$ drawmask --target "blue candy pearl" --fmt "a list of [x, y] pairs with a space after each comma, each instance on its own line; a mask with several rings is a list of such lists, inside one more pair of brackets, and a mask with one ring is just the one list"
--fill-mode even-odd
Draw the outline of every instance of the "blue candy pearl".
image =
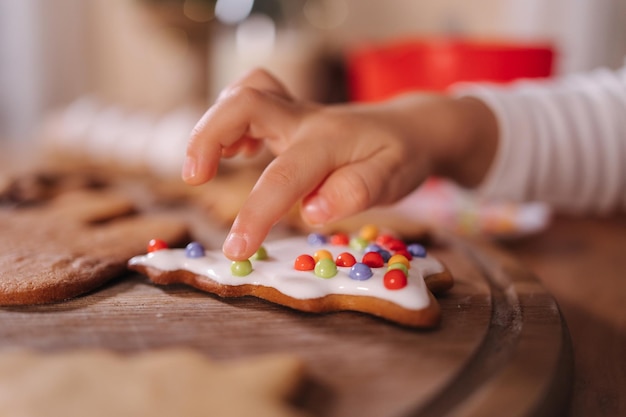
[[185, 253], [186, 257], [191, 258], [199, 258], [204, 256], [205, 254], [205, 250], [203, 246], [199, 243], [197, 242], [192, 242], [187, 245], [185, 249]]
[[352, 266], [349, 273], [349, 277], [354, 280], [363, 281], [368, 279], [372, 277], [373, 273], [370, 267], [363, 263], [358, 262]]
[[318, 233], [312, 233], [308, 235], [307, 240], [308, 244], [309, 244], [313, 246], [319, 246], [324, 245], [327, 241], [326, 237], [322, 234]]
[[390, 252], [384, 249], [382, 249], [378, 250], [378, 252], [382, 257], [385, 263], [387, 263], [391, 257], [392, 256]]
[[416, 243], [412, 243], [407, 246], [407, 249], [410, 254], [415, 257], [426, 257], [427, 252], [424, 246]]
[[372, 243], [367, 246], [364, 251], [365, 253], [370, 252], [380, 252], [380, 251], [382, 248], [378, 244], [374, 244]]

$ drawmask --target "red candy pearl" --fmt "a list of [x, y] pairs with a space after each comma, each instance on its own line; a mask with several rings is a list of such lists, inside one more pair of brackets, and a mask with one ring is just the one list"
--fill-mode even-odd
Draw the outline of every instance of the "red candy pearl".
[[315, 261], [313, 257], [309, 255], [305, 254], [304, 254], [297, 257], [294, 263], [294, 269], [301, 271], [307, 271], [314, 270], [315, 266]]
[[344, 233], [335, 233], [337, 234], [333, 234], [330, 238], [330, 242], [332, 245], [341, 246], [347, 246], [349, 243], [350, 239], [348, 235]]
[[379, 268], [384, 266], [384, 260], [381, 254], [377, 252], [368, 252], [363, 256], [362, 263], [363, 263], [371, 268]]
[[402, 250], [406, 250], [407, 248], [406, 244], [401, 240], [397, 239], [392, 239], [394, 240], [389, 241], [386, 246], [388, 250], [396, 252]]
[[387, 289], [392, 290], [396, 290], [404, 288], [408, 282], [407, 277], [402, 270], [398, 269], [391, 269], [384, 274], [383, 281], [384, 285]]
[[151, 239], [148, 244], [147, 248], [147, 252], [154, 252], [159, 250], [168, 249], [168, 245], [165, 241], [158, 239]]
[[388, 234], [381, 234], [376, 238], [375, 243], [379, 245], [379, 246], [386, 247], [389, 242], [395, 239], [394, 237]]
[[351, 267], [356, 263], [356, 259], [355, 258], [352, 254], [347, 252], [340, 253], [337, 257], [335, 262], [337, 266], [344, 267]]
[[399, 254], [402, 255], [407, 258], [407, 260], [411, 261], [413, 258], [413, 257], [409, 252], [409, 251], [405, 249], [401, 249], [396, 251], [395, 250], [395, 254]]

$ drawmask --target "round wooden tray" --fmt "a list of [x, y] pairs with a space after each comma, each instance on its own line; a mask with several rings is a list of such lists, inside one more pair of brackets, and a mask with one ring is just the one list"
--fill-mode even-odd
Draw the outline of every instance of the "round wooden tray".
[[512, 258], [490, 244], [447, 236], [441, 238], [445, 244], [430, 250], [448, 265], [456, 280], [455, 287], [439, 300], [444, 311], [441, 327], [431, 331], [418, 331], [397, 326], [376, 318], [356, 313], [317, 315], [302, 313], [251, 298], [223, 300], [183, 286], [157, 287], [141, 276], [131, 275], [112, 283], [96, 292], [64, 303], [42, 306], [0, 309], [0, 348], [24, 347], [50, 351], [84, 348], [105, 348], [122, 352], [135, 352], [158, 348], [183, 346], [197, 349], [218, 360], [281, 352], [297, 355], [305, 361], [310, 382], [301, 400], [303, 407], [318, 416], [482, 416], [486, 415], [527, 416], [550, 416], [563, 414], [567, 407], [572, 369], [571, 346], [567, 330], [554, 300], [531, 274]]

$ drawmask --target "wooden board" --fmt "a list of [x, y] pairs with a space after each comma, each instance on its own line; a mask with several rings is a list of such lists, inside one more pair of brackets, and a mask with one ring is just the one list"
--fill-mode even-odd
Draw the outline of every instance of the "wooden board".
[[439, 330], [417, 331], [399, 327], [369, 316], [353, 313], [314, 315], [297, 312], [251, 298], [224, 300], [182, 286], [156, 287], [139, 275], [129, 275], [91, 294], [63, 303], [42, 306], [0, 309], [0, 348], [28, 347], [47, 352], [81, 348], [106, 348], [121, 352], [135, 352], [168, 347], [190, 346], [218, 360], [276, 352], [287, 352], [298, 355], [306, 362], [310, 384], [302, 399], [303, 406], [319, 416], [433, 416], [448, 415], [471, 416], [497, 415], [520, 416], [561, 414], [567, 405], [572, 369], [572, 357], [568, 333], [555, 302], [534, 277], [512, 258], [489, 244], [447, 236], [441, 238], [446, 245], [431, 251], [448, 265], [457, 280], [454, 290], [439, 299], [443, 309], [443, 321]]

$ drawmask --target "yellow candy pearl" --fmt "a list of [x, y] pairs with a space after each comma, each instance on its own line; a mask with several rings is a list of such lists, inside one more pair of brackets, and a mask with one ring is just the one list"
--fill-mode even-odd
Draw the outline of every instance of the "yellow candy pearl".
[[388, 264], [389, 265], [396, 263], [400, 263], [406, 266], [407, 269], [410, 269], [411, 266], [409, 260], [403, 255], [399, 254], [395, 254], [389, 259]]
[[377, 226], [370, 224], [366, 225], [365, 225], [360, 229], [359, 236], [359, 237], [368, 241], [374, 241], [377, 237], [379, 233], [379, 230]]
[[334, 259], [332, 255], [328, 250], [324, 249], [319, 249], [321, 250], [317, 250], [314, 254], [313, 257], [316, 263], [320, 261], [322, 259], [329, 259], [333, 260]]

